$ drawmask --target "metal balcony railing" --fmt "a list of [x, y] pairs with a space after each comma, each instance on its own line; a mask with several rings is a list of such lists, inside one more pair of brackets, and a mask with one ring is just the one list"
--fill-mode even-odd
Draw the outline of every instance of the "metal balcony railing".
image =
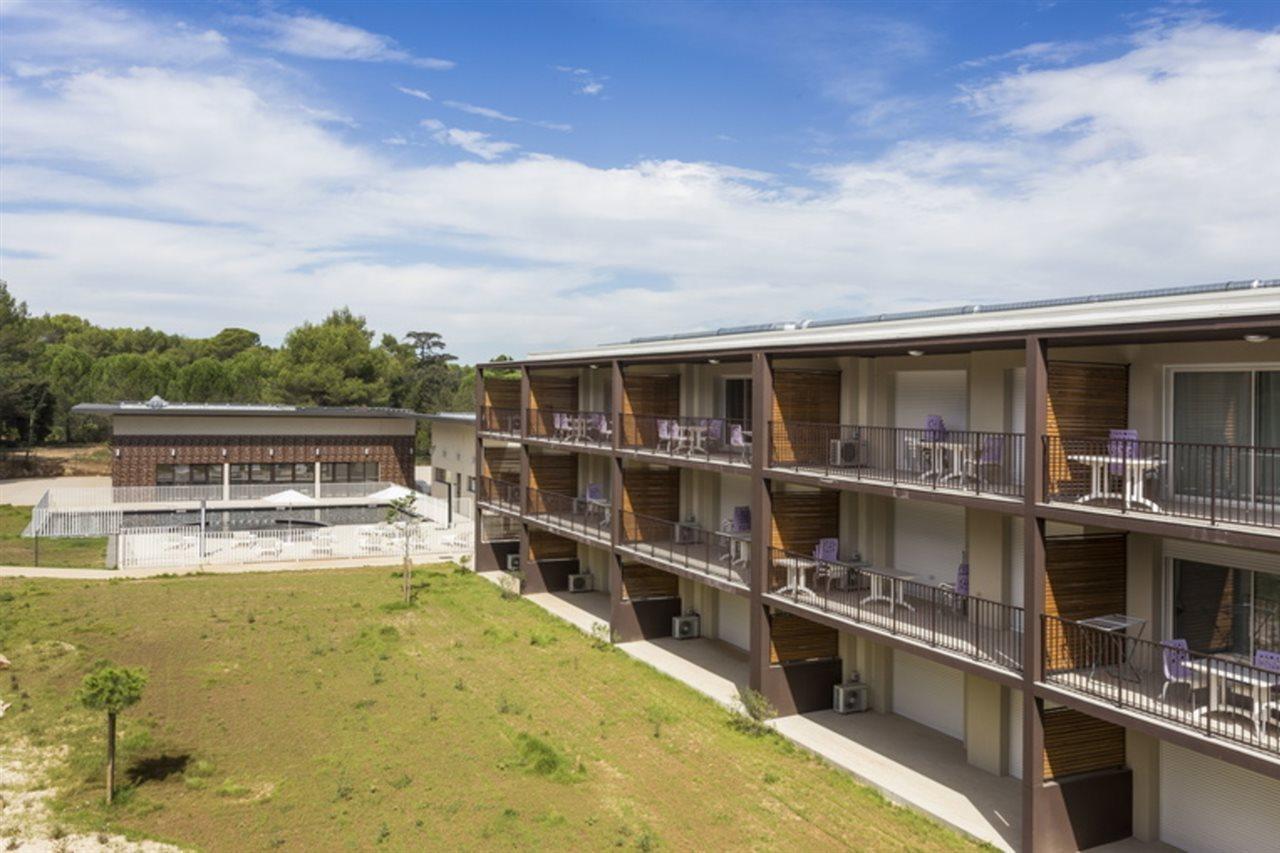
[[1142, 440], [1129, 438], [1092, 439], [1044, 436], [1042, 451], [1046, 474], [1044, 499], [1048, 502], [1103, 507], [1116, 511], [1275, 529], [1280, 526], [1280, 448]]
[[621, 516], [620, 545], [657, 561], [689, 570], [743, 587], [748, 587], [750, 570], [750, 533], [709, 531], [691, 522], [677, 522], [623, 510]]
[[495, 479], [487, 476], [481, 476], [478, 482], [477, 501], [482, 505], [486, 505], [511, 512], [520, 512], [521, 508], [520, 499], [520, 488], [518, 483]]
[[752, 431], [750, 422], [720, 417], [660, 416], [637, 414], [622, 415], [621, 447], [673, 458], [686, 458], [749, 466], [752, 458]]
[[552, 492], [531, 487], [527, 489], [527, 518], [549, 527], [558, 527], [597, 540], [605, 544], [610, 543], [610, 507], [606, 502]]
[[928, 645], [1015, 671], [1022, 671], [1023, 608], [910, 580], [894, 573], [874, 570], [864, 563], [824, 560], [774, 547], [770, 549], [767, 594], [853, 623], [877, 627], [892, 634], [917, 640]]
[[1022, 434], [1014, 433], [793, 422], [773, 420], [769, 423], [771, 456], [769, 463], [772, 468], [811, 473], [826, 479], [862, 480], [934, 489], [950, 489], [972, 493], [1019, 497], [1023, 494], [1025, 440]]
[[1042, 616], [1043, 680], [1107, 702], [1132, 713], [1159, 719], [1216, 738], [1228, 740], [1274, 755], [1280, 755], [1280, 673], [1231, 658], [1198, 653], [1174, 646], [1173, 641], [1155, 642], [1127, 634], [1099, 629], [1047, 614]]
[[479, 431], [519, 438], [523, 435], [523, 426], [521, 414], [521, 410], [517, 408], [482, 406], [480, 410]]
[[611, 446], [613, 431], [611, 414], [607, 412], [589, 411], [577, 411], [531, 408], [526, 413], [527, 437], [548, 440], [570, 445], [590, 445], [606, 447]]

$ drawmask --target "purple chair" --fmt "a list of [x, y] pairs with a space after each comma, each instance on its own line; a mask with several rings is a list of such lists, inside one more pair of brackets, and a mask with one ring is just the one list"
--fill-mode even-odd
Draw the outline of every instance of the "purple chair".
[[741, 454], [744, 462], [748, 462], [751, 448], [751, 443], [746, 437], [742, 426], [737, 424], [733, 424], [730, 430], [730, 446], [738, 450]]
[[751, 530], [751, 515], [749, 506], [736, 506], [733, 510], [732, 520], [735, 532], [743, 533]]
[[970, 593], [970, 568], [967, 557], [967, 551], [963, 551], [961, 561], [957, 569], [956, 579], [955, 583], [945, 583], [939, 584], [939, 589], [952, 593], [952, 604], [958, 608], [963, 609], [966, 600]]
[[599, 502], [605, 500], [604, 485], [597, 483], [592, 483], [587, 486], [585, 495], [586, 499], [590, 501]]
[[668, 419], [661, 418], [657, 420], [658, 440], [657, 445], [655, 449], [671, 452], [673, 448], [673, 444], [676, 436], [675, 423]]
[[941, 441], [945, 439], [947, 435], [947, 431], [942, 416], [934, 414], [927, 416], [924, 434], [924, 439], [928, 441]]
[[1187, 639], [1171, 639], [1161, 641], [1162, 651], [1162, 665], [1165, 682], [1161, 692], [1161, 700], [1165, 701], [1168, 687], [1174, 684], [1185, 684], [1191, 692], [1197, 687], [1198, 675], [1188, 665], [1191, 659]]
[[[1109, 456], [1131, 459], [1136, 458], [1140, 455], [1137, 429], [1111, 429], [1109, 433], [1108, 448], [1107, 452]], [[1109, 472], [1113, 475], [1122, 475], [1125, 467], [1120, 463], [1110, 463]]]
[[717, 447], [722, 444], [724, 437], [724, 429], [725, 423], [723, 419], [719, 418], [710, 418], [703, 421], [706, 428], [706, 440], [708, 448]]
[[814, 549], [813, 554], [814, 559], [821, 561], [833, 562], [838, 560], [839, 544], [839, 539], [833, 537], [819, 539]]
[[[1280, 684], [1276, 684], [1271, 687], [1270, 694], [1270, 701], [1265, 702], [1257, 715], [1257, 734], [1260, 736], [1276, 711], [1280, 711]], [[1271, 672], [1280, 674], [1280, 652], [1260, 649], [1255, 651], [1253, 667]]]

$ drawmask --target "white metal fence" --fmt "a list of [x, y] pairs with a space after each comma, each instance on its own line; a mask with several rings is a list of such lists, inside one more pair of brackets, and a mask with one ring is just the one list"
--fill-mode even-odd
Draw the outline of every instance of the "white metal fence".
[[[317, 497], [314, 482], [246, 484], [230, 484], [225, 491], [222, 484], [200, 485], [112, 487], [57, 487], [49, 489], [47, 493], [49, 508], [98, 507], [119, 504], [195, 503], [202, 501], [239, 500], [258, 500], [290, 489], [312, 498]], [[319, 498], [353, 498], [366, 497], [394, 486], [389, 481], [354, 483], [321, 483]]]
[[281, 530], [203, 532], [189, 527], [141, 528], [120, 531], [117, 551], [119, 568], [171, 568], [275, 562], [296, 562], [359, 558], [397, 557], [404, 553], [404, 535], [408, 534], [411, 557], [451, 556], [470, 552], [473, 541], [472, 523], [459, 523], [450, 528], [429, 521], [406, 524], [345, 525], [320, 528], [297, 528]]

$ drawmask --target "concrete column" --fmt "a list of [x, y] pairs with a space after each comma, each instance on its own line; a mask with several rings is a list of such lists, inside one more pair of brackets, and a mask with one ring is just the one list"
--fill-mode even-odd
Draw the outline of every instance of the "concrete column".
[[1043, 784], [1043, 728], [1039, 702], [1034, 695], [1034, 686], [1042, 670], [1041, 627], [1045, 589], [1045, 566], [1044, 521], [1036, 516], [1036, 502], [1044, 494], [1045, 474], [1040, 440], [1047, 428], [1047, 344], [1035, 335], [1026, 338], [1026, 410], [1027, 424], [1024, 480], [1025, 492], [1023, 515], [1024, 533], [1024, 595], [1022, 743], [1022, 850], [1031, 852], [1040, 849], [1057, 849], [1062, 839], [1051, 837], [1052, 827], [1040, 817], [1045, 800]]
[[1005, 531], [1005, 515], [997, 512], [970, 508], [966, 511], [967, 547], [970, 570], [970, 594], [994, 601], [1004, 601]]
[[999, 684], [966, 672], [964, 697], [965, 705], [964, 727], [967, 759], [970, 764], [995, 775], [1002, 775], [1007, 752], [1005, 737], [1006, 727], [1004, 719], [1007, 707], [1004, 698], [1004, 692]]
[[322, 497], [321, 463], [317, 460], [313, 465], [314, 496], [318, 498]]
[[1159, 840], [1159, 739], [1130, 729], [1126, 729], [1126, 761], [1132, 772], [1133, 800], [1133, 817], [1132, 828], [1134, 837], [1140, 841], [1155, 842]]
[[222, 466], [222, 494], [223, 500], [229, 501], [231, 496], [230, 493], [230, 463], [224, 462]]
[[893, 691], [892, 674], [892, 648], [866, 639], [860, 639], [856, 645], [856, 654], [857, 668], [863, 682], [870, 686], [870, 705], [872, 710], [879, 713], [890, 713], [893, 707], [892, 698]]
[[753, 403], [752, 422], [753, 438], [751, 496], [752, 531], [751, 536], [750, 605], [750, 649], [749, 686], [755, 690], [763, 690], [769, 663], [770, 631], [762, 596], [767, 585], [768, 571], [768, 548], [772, 540], [772, 520], [771, 497], [765, 471], [770, 454], [769, 425], [774, 403], [773, 398], [772, 368], [763, 352], [755, 352], [752, 359], [752, 383]]

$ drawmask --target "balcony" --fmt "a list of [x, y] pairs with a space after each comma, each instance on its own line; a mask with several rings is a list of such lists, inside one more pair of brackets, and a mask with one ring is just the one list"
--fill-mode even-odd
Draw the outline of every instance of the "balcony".
[[525, 516], [530, 521], [552, 530], [572, 533], [607, 546], [611, 544], [610, 533], [610, 506], [604, 499], [589, 497], [577, 497], [530, 487], [527, 491], [528, 502]]
[[914, 581], [894, 573], [876, 570], [863, 563], [821, 559], [771, 547], [767, 594], [795, 605], [858, 625], [873, 627], [890, 634], [918, 641], [926, 645], [1017, 672], [1022, 670], [1022, 608]]
[[619, 548], [665, 567], [677, 568], [746, 589], [749, 585], [750, 563], [750, 533], [709, 531], [691, 522], [676, 522], [623, 510]]
[[503, 512], [519, 514], [521, 510], [520, 497], [520, 488], [518, 483], [481, 476], [478, 483], [477, 502], [483, 507], [487, 507]]
[[478, 428], [481, 433], [486, 433], [517, 440], [522, 437], [523, 429], [521, 411], [518, 407], [513, 408], [484, 405], [480, 409], [480, 418]]
[[531, 408], [527, 412], [527, 438], [538, 439], [568, 446], [580, 446], [611, 447], [613, 433], [611, 413], [605, 412], [576, 411]]
[[1137, 715], [1151, 718], [1210, 737], [1226, 740], [1280, 758], [1280, 669], [1271, 670], [1231, 657], [1202, 654], [1044, 614], [1042, 618], [1044, 681], [1103, 701]]
[[852, 482], [864, 481], [940, 491], [1017, 498], [1023, 496], [1024, 450], [1025, 443], [1023, 434], [816, 423], [770, 421], [771, 468], [815, 475], [822, 480]]
[[1042, 439], [1046, 479], [1046, 502], [1099, 509], [1109, 512], [1205, 522], [1214, 525], [1230, 525], [1274, 531], [1280, 526], [1280, 448], [1139, 440], [1135, 438], [1087, 439], [1047, 436]]
[[682, 417], [630, 414], [622, 416], [622, 447], [642, 453], [680, 460], [687, 459], [745, 468], [750, 468], [752, 455], [752, 434], [750, 422], [719, 417]]

